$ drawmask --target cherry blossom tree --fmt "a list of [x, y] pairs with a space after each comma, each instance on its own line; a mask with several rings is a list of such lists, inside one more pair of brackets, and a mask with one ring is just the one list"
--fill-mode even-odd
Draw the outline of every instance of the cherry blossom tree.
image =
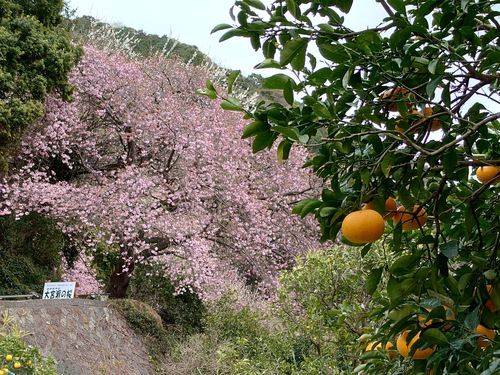
[[206, 69], [187, 66], [174, 59], [159, 57], [131, 58], [119, 53], [85, 46], [85, 56], [69, 77], [76, 89], [73, 101], [68, 103], [53, 95], [46, 102], [45, 117], [28, 130], [12, 162], [11, 173], [0, 185], [0, 215], [23, 215], [35, 211], [56, 219], [67, 234], [89, 256], [103, 249], [116, 254], [116, 268], [106, 288], [113, 298], [125, 296], [135, 264], [156, 261], [176, 284], [178, 293], [190, 288], [208, 299], [224, 280], [242, 278], [265, 291], [274, 290], [281, 269], [290, 267], [295, 256], [309, 249], [320, 248], [316, 223], [291, 215], [291, 205], [319, 190], [321, 182], [301, 167], [307, 155], [299, 148], [280, 166], [269, 153], [252, 154], [251, 144], [240, 137], [245, 124], [240, 115], [225, 111], [216, 103], [193, 93], [211, 77]]

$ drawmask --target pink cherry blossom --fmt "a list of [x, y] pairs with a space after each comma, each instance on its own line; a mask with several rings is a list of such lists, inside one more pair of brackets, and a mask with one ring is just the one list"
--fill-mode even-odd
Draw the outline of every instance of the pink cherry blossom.
[[146, 262], [158, 263], [177, 285], [177, 291], [193, 290], [209, 299], [231, 278], [253, 283], [259, 290], [272, 292], [277, 284], [280, 270], [291, 267], [295, 257], [310, 249], [320, 248], [318, 227], [312, 219], [303, 220], [291, 214], [291, 205], [310, 194], [316, 194], [322, 183], [301, 167], [307, 157], [306, 151], [298, 148], [292, 150], [291, 158], [280, 166], [275, 160], [275, 151], [253, 155], [249, 141], [240, 138], [246, 124], [239, 113], [223, 111], [218, 103], [194, 94], [211, 76], [207, 69], [187, 66], [176, 60], [157, 57], [132, 59], [118, 53], [85, 46], [85, 56], [69, 77], [76, 88], [73, 102], [64, 102], [56, 94], [47, 100], [45, 117], [27, 131], [12, 161], [11, 174], [0, 183], [0, 214], [20, 217], [34, 210], [55, 219], [88, 258], [96, 251], [113, 252], [118, 260], [116, 272], [111, 279], [109, 290], [113, 296], [123, 296], [136, 264]]

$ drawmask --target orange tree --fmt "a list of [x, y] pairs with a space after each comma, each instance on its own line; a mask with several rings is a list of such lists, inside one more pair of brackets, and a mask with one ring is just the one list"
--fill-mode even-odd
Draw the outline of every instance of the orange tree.
[[[263, 59], [257, 68], [276, 68], [278, 72], [264, 79], [264, 88], [282, 90], [283, 100], [247, 108], [230, 94], [237, 71], [229, 76], [228, 95], [217, 92], [211, 81], [199, 92], [212, 98], [221, 97], [224, 108], [243, 112], [249, 123], [242, 136], [251, 139], [254, 153], [276, 146], [279, 161], [286, 160], [294, 144], [308, 147], [312, 155], [306, 165], [323, 178], [326, 186], [321, 195], [301, 201], [292, 211], [302, 216], [314, 215], [320, 224], [324, 241], [347, 241], [341, 234], [342, 222], [347, 215], [369, 202], [382, 215], [387, 216], [385, 200], [394, 196], [400, 208], [394, 219], [385, 221], [385, 231], [380, 241], [388, 255], [386, 266], [372, 270], [365, 287], [381, 304], [371, 317], [380, 320], [380, 328], [376, 335], [380, 341], [395, 340], [403, 331], [410, 350], [404, 363], [415, 372], [488, 374], [499, 372], [499, 344], [489, 332], [490, 340], [477, 329], [481, 325], [495, 332], [500, 328], [498, 311], [484, 306], [500, 306], [499, 243], [500, 187], [496, 173], [500, 164], [499, 136], [500, 0], [390, 0], [362, 1], [368, 15], [378, 7], [386, 16], [378, 26], [353, 30], [344, 23], [354, 0], [276, 0], [265, 4], [258, 0], [237, 0], [229, 13], [234, 23], [217, 25], [212, 32], [221, 32], [221, 41], [234, 37], [248, 38], [253, 48], [262, 51]], [[373, 373], [389, 373], [371, 352], [360, 370]], [[482, 182], [474, 175], [480, 166], [495, 167], [489, 179]], [[427, 359], [413, 358], [414, 352], [437, 346]], [[363, 255], [370, 251], [370, 243], [358, 247]], [[449, 308], [454, 311], [454, 319], [446, 319]], [[405, 230], [405, 221], [411, 221], [410, 229]]]

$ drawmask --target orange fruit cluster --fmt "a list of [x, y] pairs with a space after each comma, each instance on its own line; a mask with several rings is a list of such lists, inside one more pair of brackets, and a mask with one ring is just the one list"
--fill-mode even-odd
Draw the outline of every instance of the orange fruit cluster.
[[393, 219], [397, 225], [401, 221], [403, 230], [415, 230], [425, 225], [427, 218], [427, 214], [424, 208], [417, 205], [415, 205], [412, 212], [408, 212], [404, 206], [398, 208], [396, 200], [390, 196], [385, 203], [385, 215], [383, 216], [378, 212], [374, 208], [373, 202], [366, 203], [362, 210], [352, 212], [345, 217], [342, 223], [341, 229], [344, 236], [347, 240], [355, 244], [363, 244], [375, 242], [382, 237], [385, 227], [385, 220]]
[[[371, 342], [366, 346], [365, 351], [370, 351], [375, 350], [382, 351], [382, 343], [380, 342]], [[394, 346], [391, 342], [387, 342], [385, 346], [385, 350], [388, 354], [391, 360], [395, 357], [397, 351], [393, 349], [393, 345]]]

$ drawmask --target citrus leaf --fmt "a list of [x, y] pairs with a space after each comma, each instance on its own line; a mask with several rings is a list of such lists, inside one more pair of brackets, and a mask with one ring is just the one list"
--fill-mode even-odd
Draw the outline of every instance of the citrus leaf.
[[248, 138], [256, 135], [260, 133], [268, 131], [270, 129], [270, 125], [266, 122], [257, 120], [247, 125], [243, 131], [242, 139]]
[[421, 336], [421, 339], [425, 342], [432, 346], [435, 345], [444, 344], [448, 344], [449, 342], [447, 338], [442, 331], [436, 328], [430, 328], [425, 330], [424, 330]]
[[284, 66], [290, 63], [294, 58], [300, 54], [305, 56], [309, 39], [305, 38], [295, 38], [284, 45], [280, 55], [280, 65]]
[[256, 8], [260, 10], [266, 10], [266, 6], [259, 0], [244, 0], [244, 2], [255, 8]]
[[221, 107], [225, 110], [235, 111], [239, 111], [244, 112], [244, 110], [241, 106], [241, 104], [238, 99], [234, 98], [229, 98], [227, 99], [223, 99], [221, 102]]
[[373, 269], [370, 274], [367, 278], [365, 283], [365, 287], [367, 292], [369, 295], [373, 295], [373, 294], [376, 290], [381, 278], [383, 270], [383, 266], [379, 268]]
[[300, 140], [296, 132], [294, 131], [295, 129], [290, 128], [282, 126], [276, 126], [272, 127], [272, 130], [284, 135], [290, 139], [296, 141]]
[[219, 31], [231, 28], [233, 27], [232, 25], [225, 23], [221, 23], [223, 24], [219, 24], [212, 29], [210, 33], [211, 34], [212, 34]]
[[236, 71], [232, 71], [229, 76], [227, 81], [228, 87], [228, 93], [231, 94], [232, 92], [233, 85], [235, 81], [239, 75], [241, 71], [239, 70], [234, 70]]
[[284, 87], [283, 90], [283, 95], [286, 102], [291, 106], [294, 104], [294, 94], [293, 90], [292, 81], [291, 80], [287, 82], [286, 82]]
[[269, 134], [267, 133], [261, 133], [255, 136], [253, 143], [252, 141], [252, 153], [256, 153], [270, 146], [271, 142], [271, 138]]
[[440, 244], [439, 249], [442, 254], [446, 256], [450, 260], [455, 258], [458, 254], [459, 249], [459, 245], [458, 242], [453, 240], [454, 241], [450, 241]]
[[263, 61], [255, 66], [254, 68], [257, 69], [266, 69], [270, 68], [281, 69], [282, 67], [279, 62], [271, 58], [268, 58]]
[[290, 142], [285, 139], [283, 140], [282, 140], [278, 146], [277, 151], [277, 155], [278, 161], [280, 165], [284, 162], [283, 161], [288, 159], [290, 150], [292, 145]]
[[250, 37], [251, 35], [251, 33], [247, 31], [239, 29], [232, 29], [223, 34], [219, 40], [219, 42], [222, 42], [236, 36], [246, 37]]
[[388, 178], [390, 174], [391, 169], [394, 162], [394, 154], [392, 153], [388, 153], [383, 159], [381, 163], [381, 169], [385, 177]]
[[262, 80], [262, 84], [264, 88], [269, 89], [284, 89], [286, 83], [292, 80], [290, 77], [284, 74], [275, 74], [275, 75], [265, 78]]

